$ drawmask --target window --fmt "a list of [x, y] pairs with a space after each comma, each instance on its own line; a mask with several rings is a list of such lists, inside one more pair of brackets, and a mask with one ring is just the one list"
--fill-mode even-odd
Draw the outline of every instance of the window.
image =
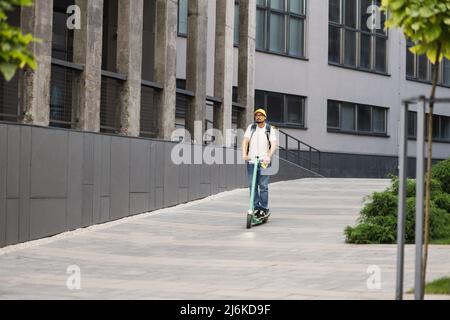
[[102, 59], [102, 70], [108, 70], [106, 71], [116, 72], [116, 54], [117, 50], [118, 12], [118, 0], [109, 0], [104, 2], [103, 18]]
[[234, 45], [237, 46], [239, 45], [239, 28], [240, 12], [239, 1], [235, 1], [234, 20]]
[[387, 108], [354, 103], [337, 101], [333, 100], [328, 100], [327, 117], [327, 126], [329, 130], [335, 132], [362, 133], [378, 135], [386, 135]]
[[178, 0], [178, 35], [185, 36], [187, 36], [188, 28], [188, 0]]
[[[342, 65], [357, 69], [373, 71], [381, 73], [387, 73], [387, 35], [384, 31], [385, 14], [381, 12], [372, 12], [373, 6], [381, 6], [381, 0], [329, 0], [329, 38], [328, 57], [329, 63]], [[379, 22], [375, 21], [378, 14], [380, 17]]]
[[[437, 141], [450, 142], [450, 116], [437, 115], [435, 113], [433, 116], [433, 131], [432, 135], [433, 139]], [[408, 138], [417, 138], [417, 112], [413, 111], [408, 111]], [[425, 119], [425, 130], [424, 135], [427, 139], [428, 131], [428, 114], [426, 114]]]
[[66, 27], [66, 23], [69, 16], [67, 13], [67, 8], [74, 4], [74, 0], [60, 0], [54, 2], [53, 13], [52, 43], [52, 57], [58, 59], [66, 61], [73, 61], [73, 45], [74, 31], [70, 30]]
[[[431, 84], [432, 80], [432, 70], [433, 66], [425, 54], [418, 56], [412, 53], [409, 49], [413, 46], [412, 42], [407, 41], [406, 52], [406, 78], [409, 80], [416, 80], [429, 83]], [[446, 86], [450, 87], [450, 60], [444, 58], [439, 65], [438, 76], [438, 85]]]
[[288, 126], [293, 126], [303, 128], [305, 127], [305, 97], [293, 95], [255, 90], [255, 109], [262, 108], [266, 109], [268, 114], [268, 122], [281, 126], [285, 125]]
[[444, 85], [450, 86], [450, 60], [446, 59], [444, 59], [443, 66], [443, 81]]
[[[121, 89], [123, 84], [123, 80], [119, 80], [113, 77], [102, 74], [101, 83], [100, 108], [100, 131], [102, 132], [115, 133], [120, 132], [120, 112], [118, 102]], [[118, 12], [118, 0], [110, 0], [104, 1], [103, 8], [103, 27], [102, 62], [102, 71], [107, 71], [111, 73], [117, 73], [116, 57], [117, 49]]]
[[297, 57], [305, 57], [304, 43], [306, 14], [305, 11], [305, 0], [257, 0], [256, 23], [256, 47], [258, 50]]
[[155, 21], [156, 15], [155, 13], [156, 9], [155, 7], [156, 5], [154, 0], [144, 0], [143, 15], [143, 26], [142, 49], [142, 57], [144, 57], [142, 60], [142, 79], [150, 81], [153, 81], [154, 75], [154, 53], [155, 47], [154, 43], [155, 37]]
[[[142, 80], [152, 81], [154, 78], [154, 41], [155, 19], [155, 7], [156, 5], [154, 0], [144, 0], [143, 15], [143, 28], [142, 51], [142, 56], [146, 58], [142, 62]], [[157, 112], [155, 104], [155, 89], [142, 83], [141, 90], [140, 126], [140, 136], [144, 137], [157, 138]]]
[[[55, 127], [72, 128], [72, 108], [74, 77], [79, 75], [76, 71], [70, 68], [51, 64], [50, 91], [50, 97], [49, 114], [50, 126]], [[71, 62], [73, 61], [73, 49], [74, 31], [67, 28], [66, 23], [69, 16], [67, 13], [67, 8], [74, 4], [74, 0], [63, 0], [59, 1], [54, 1], [53, 8], [52, 49], [52, 58], [55, 59]]]
[[[17, 122], [19, 118], [19, 72], [16, 72], [15, 76], [9, 81], [6, 81], [3, 76], [0, 76], [0, 121]], [[21, 15], [21, 11], [20, 7], [16, 7], [11, 11], [7, 12], [8, 20], [9, 24], [14, 27], [20, 27], [21, 21], [20, 17]]]

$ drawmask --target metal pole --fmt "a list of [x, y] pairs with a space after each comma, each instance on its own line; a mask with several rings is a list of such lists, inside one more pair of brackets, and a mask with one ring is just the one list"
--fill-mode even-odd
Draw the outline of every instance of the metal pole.
[[415, 276], [415, 300], [421, 300], [423, 295], [423, 288], [421, 278], [422, 270], [423, 242], [424, 196], [424, 138], [425, 114], [426, 102], [424, 98], [422, 98], [423, 104], [418, 103], [417, 108], [417, 146], [416, 169], [416, 215], [415, 238], [416, 247]]
[[400, 135], [399, 140], [400, 144], [399, 155], [399, 184], [398, 219], [397, 226], [398, 224], [397, 235], [397, 272], [396, 295], [396, 300], [403, 300], [403, 290], [404, 268], [404, 258], [405, 226], [405, 211], [406, 193], [407, 171], [407, 147], [408, 141], [407, 137], [408, 129], [408, 104], [406, 103], [401, 110], [400, 117]]

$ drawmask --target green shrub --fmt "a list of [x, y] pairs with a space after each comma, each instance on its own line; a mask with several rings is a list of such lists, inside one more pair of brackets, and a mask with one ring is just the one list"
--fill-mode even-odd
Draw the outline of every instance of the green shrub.
[[450, 194], [443, 192], [442, 192], [438, 194], [433, 198], [433, 201], [436, 205], [439, 208], [444, 210], [448, 213], [450, 214]]
[[[396, 243], [397, 235], [397, 218], [396, 203], [391, 202], [393, 196], [385, 192], [378, 193], [374, 198], [385, 206], [382, 211], [385, 212], [390, 212], [390, 214], [373, 214], [376, 210], [373, 202], [367, 204], [365, 208], [367, 212], [358, 219], [358, 225], [354, 227], [348, 226], [345, 230], [346, 242], [358, 244], [387, 244]], [[446, 238], [450, 237], [450, 215], [446, 210], [439, 208], [437, 204], [432, 201], [430, 209], [430, 228], [429, 234], [430, 240]], [[415, 235], [415, 207], [416, 197], [409, 197], [406, 202], [405, 237], [405, 242], [409, 244], [414, 243]], [[381, 198], [385, 201], [380, 201]], [[370, 215], [366, 214], [370, 212]]]
[[450, 237], [450, 216], [446, 210], [438, 208], [434, 202], [431, 202], [430, 211], [430, 235], [429, 233], [430, 240], [447, 238]]
[[432, 167], [432, 177], [440, 182], [442, 186], [443, 191], [450, 194], [450, 159], [448, 159], [443, 161], [439, 162]]
[[396, 213], [397, 207], [397, 196], [396, 196], [387, 190], [380, 192], [375, 192], [364, 200], [368, 201], [364, 207], [361, 212], [361, 218], [363, 219], [371, 217], [382, 216], [386, 216], [391, 215]]
[[[416, 188], [416, 181], [413, 179], [407, 179], [406, 190], [406, 197], [413, 197], [415, 196]], [[394, 177], [391, 181], [391, 185], [388, 189], [392, 194], [397, 195], [398, 195], [399, 185], [399, 181], [398, 177]]]
[[362, 223], [353, 228], [349, 226], [345, 229], [346, 239], [347, 243], [362, 244], [372, 244], [391, 243], [395, 243], [396, 239], [396, 236], [392, 234], [391, 230], [389, 228], [375, 224], [366, 223]]
[[[407, 179], [406, 188], [406, 196], [407, 198], [416, 196], [416, 180], [414, 179]], [[437, 179], [432, 179], [431, 182], [431, 198], [443, 192], [442, 183]], [[392, 184], [388, 189], [393, 195], [398, 196], [399, 188], [399, 182], [398, 177], [396, 177], [392, 179]], [[424, 191], [425, 189], [425, 181], [424, 183]]]
[[[357, 221], [358, 223], [355, 227], [347, 226], [344, 232], [346, 237], [346, 242], [358, 244], [395, 243], [397, 236], [397, 213], [399, 182], [398, 177], [391, 175], [391, 186], [384, 191], [380, 192], [375, 192], [371, 195], [365, 198], [365, 204]], [[441, 239], [450, 239], [450, 159], [434, 165], [432, 171], [431, 190], [430, 223], [429, 235], [430, 241]], [[415, 239], [416, 201], [415, 195], [416, 187], [416, 181], [413, 179], [407, 179], [406, 188], [406, 198], [405, 238], [405, 242], [409, 244], [413, 244]]]

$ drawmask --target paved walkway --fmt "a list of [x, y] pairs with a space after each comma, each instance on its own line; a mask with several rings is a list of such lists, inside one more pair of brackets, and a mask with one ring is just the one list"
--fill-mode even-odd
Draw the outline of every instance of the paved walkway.
[[[198, 201], [54, 237], [0, 250], [0, 299], [195, 299], [393, 299], [395, 290], [396, 245], [350, 245], [344, 243], [343, 227], [355, 223], [364, 196], [387, 187], [389, 180], [351, 179], [304, 179], [272, 184], [270, 188], [270, 201], [273, 214], [269, 223], [249, 230], [245, 229], [245, 215], [248, 199], [248, 190], [235, 190]], [[450, 275], [450, 246], [432, 246], [429, 255], [429, 279]], [[81, 272], [81, 290], [68, 290], [66, 283], [68, 278], [67, 267], [77, 265]], [[412, 287], [414, 274], [414, 247], [406, 246], [406, 290]], [[367, 289], [368, 267], [375, 265], [380, 270], [381, 289]]]

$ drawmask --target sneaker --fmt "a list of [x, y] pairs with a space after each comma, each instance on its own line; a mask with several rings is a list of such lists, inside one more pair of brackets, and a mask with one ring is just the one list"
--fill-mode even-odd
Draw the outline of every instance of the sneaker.
[[261, 209], [260, 211], [261, 217], [265, 217], [264, 218], [269, 216], [270, 214], [270, 210], [268, 209]]
[[254, 214], [254, 215], [256, 218], [260, 218], [264, 215], [261, 209], [255, 209]]

